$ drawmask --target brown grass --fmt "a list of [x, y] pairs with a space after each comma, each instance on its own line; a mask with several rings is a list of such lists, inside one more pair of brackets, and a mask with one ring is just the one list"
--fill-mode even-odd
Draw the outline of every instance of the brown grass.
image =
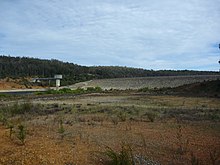
[[[190, 111], [195, 111], [201, 114], [200, 110], [205, 113], [214, 113], [219, 116], [219, 111], [212, 112], [212, 109], [220, 109], [219, 99], [201, 98], [190, 98], [170, 96], [146, 96], [129, 94], [113, 95], [109, 94], [95, 95], [90, 94], [71, 98], [60, 99], [50, 98], [51, 100], [46, 100], [32, 99], [33, 105], [37, 105], [42, 109], [37, 109], [34, 114], [30, 113], [21, 114], [8, 119], [15, 128], [22, 122], [27, 130], [27, 133], [24, 145], [20, 145], [19, 141], [16, 137], [15, 133], [10, 137], [10, 129], [6, 126], [0, 126], [0, 164], [58, 164], [95, 164], [93, 165], [102, 164], [103, 161], [101, 157], [97, 157], [97, 153], [105, 151], [107, 145], [116, 151], [120, 151], [122, 142], [130, 145], [134, 155], [165, 164], [190, 164], [192, 153], [204, 164], [211, 164], [210, 153], [214, 153], [214, 150], [220, 149], [220, 130], [219, 132], [220, 121], [208, 117], [201, 119]], [[153, 123], [144, 114], [149, 111], [158, 112], [158, 116]], [[181, 109], [185, 115], [195, 115], [195, 120], [188, 118], [182, 118], [181, 114], [173, 117], [171, 113], [178, 113]], [[60, 119], [62, 119], [62, 123], [64, 130], [62, 139], [59, 132], [60, 124]], [[179, 145], [184, 145], [186, 151], [180, 154]], [[126, 120], [120, 120], [120, 112], [125, 114]], [[118, 118], [118, 123], [114, 124], [111, 118]], [[52, 111], [55, 107], [59, 110]], [[42, 110], [45, 113], [37, 113]], [[163, 110], [167, 111], [165, 116]], [[186, 140], [188, 144], [185, 146]]]

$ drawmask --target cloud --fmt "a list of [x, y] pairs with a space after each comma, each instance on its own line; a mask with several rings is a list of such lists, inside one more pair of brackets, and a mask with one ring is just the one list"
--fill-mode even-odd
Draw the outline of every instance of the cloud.
[[137, 67], [142, 67], [148, 69], [185, 69], [208, 70], [219, 70], [218, 61], [220, 52], [218, 48], [220, 29], [220, 0], [209, 1], [203, 0], [191, 0], [179, 1], [171, 0], [163, 1], [145, 0], [147, 1], [129, 0], [123, 0], [119, 1], [113, 0], [66, 0], [62, 1], [56, 0], [1, 0], [0, 5], [3, 10], [0, 14], [0, 54], [6, 54], [44, 58], [53, 58], [85, 65], [117, 65]]

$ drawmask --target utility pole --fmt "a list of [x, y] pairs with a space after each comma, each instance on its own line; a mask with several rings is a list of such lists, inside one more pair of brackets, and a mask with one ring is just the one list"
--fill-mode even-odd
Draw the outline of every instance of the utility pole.
[[[219, 50], [220, 48], [220, 43], [219, 45]], [[220, 65], [220, 60], [218, 62]], [[220, 68], [219, 71], [220, 73]]]

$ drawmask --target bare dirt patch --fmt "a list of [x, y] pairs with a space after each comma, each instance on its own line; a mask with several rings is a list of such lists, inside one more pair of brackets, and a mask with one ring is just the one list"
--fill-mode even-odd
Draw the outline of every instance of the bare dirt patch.
[[20, 78], [18, 79], [7, 78], [3, 79], [0, 79], [0, 90], [5, 90], [20, 89], [29, 89], [36, 88], [34, 89], [43, 88], [40, 86], [34, 85], [30, 83], [29, 82], [30, 78], [26, 78], [22, 79]]

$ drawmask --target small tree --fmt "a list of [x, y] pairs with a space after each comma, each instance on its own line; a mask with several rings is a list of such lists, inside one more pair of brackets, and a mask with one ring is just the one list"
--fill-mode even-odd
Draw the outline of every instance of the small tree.
[[65, 130], [63, 126], [63, 120], [61, 118], [59, 122], [59, 127], [58, 132], [61, 136], [61, 140], [62, 139], [64, 138], [64, 134]]
[[11, 124], [9, 124], [9, 131], [10, 129], [9, 134], [10, 140], [12, 138], [13, 130], [14, 126]]
[[20, 124], [18, 127], [19, 133], [18, 131], [17, 137], [22, 143], [23, 146], [25, 141], [26, 135], [26, 133], [24, 125]]

